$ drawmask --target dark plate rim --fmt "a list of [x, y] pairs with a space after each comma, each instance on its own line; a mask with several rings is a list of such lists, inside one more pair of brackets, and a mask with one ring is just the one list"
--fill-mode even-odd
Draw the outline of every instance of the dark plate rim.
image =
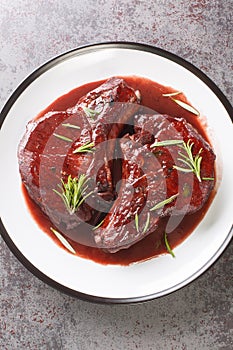
[[[15, 90], [5, 104], [1, 112], [0, 123], [1, 127], [11, 108], [22, 93], [32, 82], [45, 72], [61, 62], [74, 56], [80, 55], [110, 48], [127, 49], [149, 52], [168, 59], [182, 66], [191, 72], [206, 84], [218, 98], [223, 105], [232, 121], [233, 121], [233, 110], [230, 103], [222, 92], [212, 80], [204, 73], [192, 64], [180, 57], [163, 49], [142, 43], [129, 42], [125, 41], [105, 42], [86, 45], [78, 47], [53, 58], [32, 72]], [[186, 286], [199, 277], [211, 267], [219, 258], [229, 243], [232, 230], [231, 228], [223, 243], [208, 262], [191, 276], [174, 286], [160, 292], [138, 297], [122, 298], [109, 298], [86, 294], [69, 288], [55, 281], [43, 273], [32, 264], [20, 251], [11, 239], [0, 218], [0, 232], [6, 244], [20, 262], [35, 276], [50, 286], [66, 294], [86, 301], [105, 304], [129, 304], [149, 301], [172, 293]]]

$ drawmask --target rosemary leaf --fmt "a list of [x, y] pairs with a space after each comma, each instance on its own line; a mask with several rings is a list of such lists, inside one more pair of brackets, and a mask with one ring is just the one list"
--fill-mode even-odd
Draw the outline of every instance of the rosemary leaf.
[[202, 177], [202, 180], [207, 180], [208, 182], [208, 180], [212, 181], [216, 180], [212, 177]]
[[175, 257], [175, 255], [173, 251], [170, 246], [168, 241], [166, 231], [164, 235], [164, 240], [166, 247], [167, 250], [169, 254], [171, 254], [174, 259]]
[[186, 110], [198, 116], [201, 114], [193, 107], [182, 101], [175, 99], [171, 97], [172, 100], [177, 104]]
[[184, 168], [177, 166], [174, 165], [173, 168], [179, 171], [189, 173], [189, 172], [193, 172], [193, 170], [192, 169]]
[[[83, 197], [79, 203], [79, 207], [92, 193], [93, 195], [94, 191], [92, 191], [90, 192], [84, 196]], [[82, 191], [85, 192], [85, 190]]]
[[103, 223], [105, 219], [103, 219], [98, 225], [94, 226], [92, 230], [94, 231], [100, 227]]
[[58, 239], [63, 245], [63, 246], [67, 248], [71, 253], [76, 254], [76, 252], [70, 244], [58, 231], [51, 227], [50, 228], [50, 229], [55, 235]]
[[84, 111], [87, 116], [93, 119], [96, 118], [94, 117], [100, 113], [96, 111], [87, 107], [84, 106], [82, 107]]
[[80, 127], [76, 125], [68, 123], [64, 123], [63, 125], [62, 123], [62, 126], [70, 128], [79, 129], [80, 129]]
[[161, 146], [165, 146], [176, 145], [183, 144], [183, 140], [166, 140], [162, 141], [157, 141], [149, 147], [151, 148]]
[[73, 140], [65, 136], [54, 133], [53, 134], [54, 136], [62, 140], [70, 142], [73, 142]]
[[194, 160], [195, 168], [195, 172], [197, 177], [200, 183], [201, 181], [200, 173], [201, 165], [202, 157], [199, 156], [198, 159], [196, 156]]
[[188, 158], [183, 155], [183, 158], [178, 158], [176, 159], [182, 162], [190, 168], [191, 169], [187, 169], [192, 172], [193, 171], [193, 167], [191, 163], [190, 162], [189, 158]]
[[150, 212], [148, 212], [147, 215], [147, 219], [142, 233], [144, 234], [147, 230], [149, 226], [150, 222]]
[[63, 199], [62, 193], [61, 193], [55, 189], [52, 190]]
[[135, 226], [138, 233], [139, 231], [139, 218], [137, 212], [135, 215]]
[[95, 151], [94, 144], [94, 142], [92, 142], [88, 141], [86, 144], [82, 145], [73, 151], [74, 155], [76, 153], [83, 153], [87, 152], [92, 153]]
[[177, 92], [168, 93], [164, 94], [161, 95], [165, 97], [170, 97], [175, 96], [182, 93], [181, 91], [177, 91]]
[[153, 211], [161, 208], [167, 204], [171, 203], [179, 194], [179, 193], [176, 194], [166, 199], [165, 200], [158, 203], [153, 207], [149, 210], [152, 211]]

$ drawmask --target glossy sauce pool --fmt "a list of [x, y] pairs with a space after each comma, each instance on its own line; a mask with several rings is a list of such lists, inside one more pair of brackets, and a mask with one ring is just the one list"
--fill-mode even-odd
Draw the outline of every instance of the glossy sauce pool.
[[[129, 248], [125, 249], [113, 254], [105, 252], [101, 249], [80, 244], [73, 240], [67, 239], [75, 250], [77, 255], [84, 258], [89, 259], [102, 264], [109, 264], [128, 265], [134, 262], [144, 261], [168, 252], [164, 240], [164, 234], [166, 225], [169, 218], [162, 218], [157, 230]], [[166, 93], [170, 93], [175, 91], [170, 87], [166, 87], [147, 79], [133, 76], [134, 77], [123, 77], [128, 84], [136, 90], [140, 90], [142, 98], [141, 104], [162, 114], [167, 114], [174, 117], [182, 117], [192, 124], [205, 139], [209, 141], [205, 130], [197, 116], [181, 107], [169, 98], [161, 96]], [[173, 220], [182, 219], [180, 223], [175, 230], [168, 234], [169, 244], [172, 249], [178, 245], [187, 238], [204, 217], [214, 197], [214, 191], [212, 191], [208, 201], [200, 210], [195, 213], [181, 218], [175, 216]], [[60, 97], [49, 106], [35, 118], [39, 118], [49, 111], [62, 111], [75, 105], [79, 99], [81, 97], [101, 84], [104, 81], [99, 81], [86, 84], [73, 90], [66, 94]], [[45, 232], [60, 246], [65, 249], [63, 245], [59, 242], [50, 229], [52, 225], [49, 219], [34, 202], [29, 196], [24, 186], [22, 186], [23, 193], [27, 204], [31, 214], [41, 229]], [[180, 94], [178, 99], [188, 103], [184, 95]]]

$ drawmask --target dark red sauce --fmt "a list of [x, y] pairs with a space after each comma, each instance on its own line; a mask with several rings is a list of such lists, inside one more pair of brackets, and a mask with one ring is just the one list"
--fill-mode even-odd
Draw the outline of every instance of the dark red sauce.
[[[78, 243], [74, 240], [67, 238], [70, 243], [76, 252], [78, 256], [103, 264], [108, 264], [129, 265], [130, 263], [142, 261], [168, 252], [167, 251], [164, 240], [164, 234], [166, 225], [169, 217], [161, 219], [159, 227], [157, 230], [129, 248], [125, 249], [113, 254], [104, 252], [103, 250]], [[201, 135], [209, 142], [207, 134], [198, 117], [182, 108], [169, 98], [161, 96], [164, 94], [174, 92], [174, 89], [160, 85], [147, 79], [133, 76], [134, 77], [124, 77], [124, 79], [132, 88], [140, 90], [142, 97], [141, 104], [154, 110], [162, 114], [167, 114], [174, 117], [183, 117], [196, 128]], [[172, 249], [178, 245], [187, 238], [204, 217], [214, 197], [214, 191], [213, 191], [207, 202], [200, 210], [193, 214], [185, 216], [184, 218], [174, 217], [174, 220], [182, 219], [180, 223], [175, 230], [169, 233], [169, 243]], [[88, 92], [100, 85], [104, 81], [99, 81], [86, 84], [73, 90], [66, 94], [60, 97], [49, 106], [36, 117], [37, 118], [50, 111], [63, 111], [75, 105], [80, 98]], [[29, 196], [24, 186], [22, 186], [23, 193], [27, 204], [31, 214], [41, 229], [49, 235], [57, 244], [65, 249], [52, 233], [50, 229], [52, 225], [49, 219], [41, 210]], [[189, 103], [184, 95], [180, 93], [179, 99], [187, 103]]]

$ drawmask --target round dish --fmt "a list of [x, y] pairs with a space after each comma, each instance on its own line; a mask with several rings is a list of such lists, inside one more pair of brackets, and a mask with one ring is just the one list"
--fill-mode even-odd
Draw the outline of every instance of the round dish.
[[[193, 65], [170, 53], [160, 49], [141, 44], [119, 43], [99, 44], [78, 48], [55, 58], [36, 70], [17, 88], [4, 107], [1, 115], [2, 133], [0, 142], [1, 156], [1, 164], [7, 165], [7, 172], [0, 173], [1, 195], [1, 233], [8, 246], [22, 263], [34, 274], [45, 282], [58, 289], [69, 294], [86, 300], [107, 303], [130, 303], [150, 300], [170, 293], [184, 286], [195, 279], [214, 263], [227, 246], [232, 236], [233, 189], [231, 185], [232, 163], [228, 159], [229, 149], [233, 149], [232, 126], [230, 116], [232, 112], [230, 104], [215, 84]], [[175, 248], [176, 258], [172, 259], [169, 254], [143, 262], [125, 266], [102, 265], [70, 254], [55, 244], [37, 225], [28, 211], [21, 189], [21, 179], [19, 174], [17, 156], [17, 146], [25, 130], [26, 124], [53, 101], [76, 87], [92, 81], [96, 81], [118, 75], [125, 76], [135, 75], [145, 77], [183, 92], [191, 103], [206, 117], [209, 136], [217, 157], [218, 190], [214, 200], [205, 217], [192, 234], [182, 244]]]

